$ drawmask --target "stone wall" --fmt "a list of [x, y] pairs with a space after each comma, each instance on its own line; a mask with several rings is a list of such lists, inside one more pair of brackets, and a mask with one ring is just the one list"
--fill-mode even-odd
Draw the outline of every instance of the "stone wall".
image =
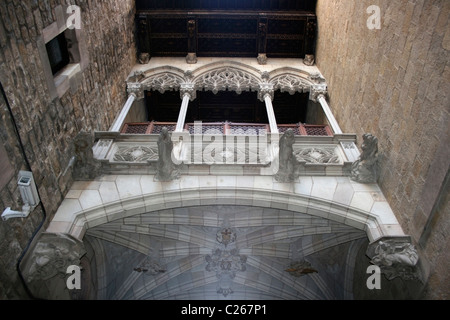
[[[448, 186], [444, 183], [449, 166], [450, 150], [449, 136], [450, 76], [450, 25], [449, 20], [450, 2], [445, 0], [399, 0], [395, 1], [381, 0], [346, 1], [334, 0], [318, 0], [317, 12], [319, 25], [317, 53], [317, 65], [328, 81], [330, 105], [339, 123], [344, 131], [358, 134], [371, 133], [379, 138], [382, 171], [379, 184], [405, 231], [412, 236], [430, 263], [431, 276], [425, 299], [445, 299], [450, 297], [448, 271], [450, 260], [448, 238], [450, 234], [449, 204], [442, 199], [448, 198]], [[376, 22], [375, 11], [367, 11], [373, 4], [380, 9], [380, 29], [369, 29], [368, 22]]]
[[[68, 167], [70, 160], [74, 155], [73, 140], [78, 132], [107, 131], [127, 99], [125, 80], [136, 61], [134, 29], [135, 0], [86, 1], [78, 0], [13, 1], [5, 0], [0, 2], [0, 82], [5, 94], [0, 94], [0, 141], [7, 156], [2, 158], [2, 165], [13, 168], [14, 174], [0, 185], [0, 212], [9, 207], [19, 211], [22, 205], [17, 186], [17, 175], [20, 170], [32, 170], [42, 202], [28, 219], [15, 219], [0, 223], [0, 300], [28, 298], [16, 270], [17, 262], [32, 236], [43, 221], [44, 227], [56, 211], [72, 183], [72, 168]], [[39, 44], [43, 30], [58, 20], [58, 13], [71, 3], [80, 6], [84, 45], [88, 58], [88, 63], [77, 80], [64, 95], [53, 99], [47, 84], [45, 69], [40, 57]], [[17, 135], [14, 122], [19, 130]]]

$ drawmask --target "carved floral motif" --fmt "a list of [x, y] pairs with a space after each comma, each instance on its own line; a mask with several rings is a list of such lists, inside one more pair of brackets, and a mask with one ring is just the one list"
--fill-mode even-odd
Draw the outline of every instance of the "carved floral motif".
[[130, 147], [119, 147], [118, 150], [114, 156], [114, 161], [117, 162], [145, 163], [149, 161], [154, 161], [158, 160], [158, 152], [157, 148], [146, 147], [142, 146], [134, 146]]
[[339, 164], [340, 160], [339, 156], [335, 152], [335, 148], [319, 148], [314, 147], [308, 148], [294, 151], [294, 153], [298, 161], [306, 161], [306, 163], [319, 164]]
[[252, 90], [257, 91], [259, 88], [259, 83], [258, 79], [247, 73], [238, 69], [231, 68], [227, 67], [227, 68], [216, 69], [205, 74], [200, 78], [196, 80], [197, 85], [198, 87], [208, 91], [211, 91], [216, 94], [220, 91], [234, 91], [239, 94], [245, 91], [250, 91]]

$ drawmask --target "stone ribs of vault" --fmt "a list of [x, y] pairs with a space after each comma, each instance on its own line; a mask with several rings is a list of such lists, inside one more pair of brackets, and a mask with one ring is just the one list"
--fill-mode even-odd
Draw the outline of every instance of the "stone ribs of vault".
[[[294, 183], [278, 183], [270, 176], [183, 176], [171, 182], [159, 182], [151, 175], [106, 175], [91, 181], [76, 181], [47, 229], [48, 233], [69, 234], [94, 248], [97, 264], [98, 294], [101, 299], [341, 299], [352, 297], [352, 273], [357, 253], [363, 245], [381, 238], [405, 235], [377, 185], [358, 184], [347, 177], [302, 177]], [[296, 270], [291, 274], [287, 272], [293, 263], [311, 265], [310, 271]], [[334, 276], [343, 280], [331, 288], [328, 284], [335, 283]], [[223, 245], [227, 236], [231, 244]]]
[[[295, 214], [289, 211], [269, 208], [264, 209], [244, 206], [205, 206], [162, 210], [158, 212], [121, 219], [88, 230], [85, 241], [91, 245], [97, 253], [103, 253], [102, 257], [97, 257], [99, 274], [98, 279], [110, 279], [99, 283], [99, 295], [101, 299], [125, 300], [200, 299], [310, 299], [337, 299], [352, 298], [353, 273], [347, 271], [354, 266], [358, 250], [368, 241], [364, 231], [322, 218], [314, 218], [305, 214]], [[292, 264], [309, 265], [308, 269], [301, 268], [296, 276], [289, 273]], [[126, 276], [117, 278], [117, 274]]]

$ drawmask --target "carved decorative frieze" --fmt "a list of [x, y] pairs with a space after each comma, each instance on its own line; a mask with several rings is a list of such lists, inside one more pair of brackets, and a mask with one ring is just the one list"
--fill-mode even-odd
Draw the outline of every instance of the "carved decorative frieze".
[[274, 89], [283, 92], [287, 92], [292, 95], [297, 92], [301, 92], [300, 93], [309, 91], [310, 85], [301, 77], [289, 74], [285, 74], [277, 77], [271, 80], [274, 85]]
[[169, 73], [165, 73], [163, 74], [155, 75], [145, 80], [143, 85], [143, 89], [148, 91], [152, 90], [159, 91], [162, 95], [167, 91], [172, 91], [180, 89], [181, 85], [184, 81], [184, 79], [176, 75]]
[[113, 161], [118, 162], [142, 163], [145, 163], [151, 161], [158, 161], [158, 150], [156, 147], [152, 148], [153, 147], [137, 146], [126, 146], [124, 147], [118, 147], [118, 151], [114, 155]]
[[[233, 91], [239, 94], [246, 91], [255, 91], [259, 93], [258, 98], [263, 102], [268, 93], [273, 101], [275, 91], [280, 90], [291, 94], [307, 92], [311, 92], [310, 100], [317, 101], [319, 94], [327, 95], [327, 85], [325, 80], [321, 74], [317, 72], [306, 77], [289, 72], [278, 74], [272, 79], [271, 74], [265, 71], [261, 72], [260, 76], [250, 71], [232, 66], [227, 66], [217, 67], [217, 64], [211, 64], [210, 70], [194, 78], [195, 71], [188, 71], [183, 75], [179, 75], [172, 71], [169, 67], [163, 72], [158, 67], [158, 73], [145, 78], [145, 74], [141, 71], [135, 72], [128, 80], [128, 92], [136, 95], [140, 100], [144, 95], [144, 91], [156, 90], [162, 93], [167, 91], [180, 90], [181, 96], [188, 92], [191, 97], [191, 101], [195, 99], [196, 92], [201, 90], [210, 91], [216, 94], [221, 91]], [[267, 56], [263, 53], [259, 53], [258, 60], [260, 64], [266, 64]], [[187, 58], [188, 63], [196, 63], [196, 58], [195, 54], [189, 54]]]
[[259, 88], [259, 82], [257, 78], [253, 76], [248, 73], [234, 68], [226, 67], [211, 71], [205, 74], [196, 80], [197, 87], [204, 90], [211, 91], [216, 94], [221, 91], [227, 91], [225, 90], [233, 91], [239, 94], [245, 91], [250, 91], [252, 90], [257, 91]]
[[319, 164], [340, 164], [341, 162], [340, 158], [338, 154], [336, 154], [336, 147], [331, 147], [327, 148], [327, 147], [322, 148], [316, 147], [311, 147], [293, 151], [295, 156], [299, 162], [305, 161], [306, 163]]

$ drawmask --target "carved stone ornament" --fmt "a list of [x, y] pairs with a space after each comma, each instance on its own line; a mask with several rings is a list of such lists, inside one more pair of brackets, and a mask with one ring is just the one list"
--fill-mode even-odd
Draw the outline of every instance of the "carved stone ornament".
[[275, 176], [276, 181], [283, 183], [287, 183], [295, 181], [298, 177], [297, 169], [298, 165], [298, 162], [294, 153], [293, 147], [295, 140], [295, 135], [293, 129], [288, 129], [280, 139], [279, 148], [279, 166], [278, 171]]
[[326, 97], [326, 96], [328, 92], [328, 88], [326, 83], [321, 83], [317, 84], [311, 85], [310, 90], [310, 100], [316, 102], [318, 102], [321, 96]]
[[70, 293], [66, 286], [67, 271], [70, 266], [80, 266], [80, 260], [86, 253], [83, 243], [69, 235], [59, 234], [43, 233], [38, 239], [34, 247], [29, 252], [23, 261], [21, 268], [23, 276], [31, 292], [35, 298], [50, 300], [61, 299], [70, 299]]
[[147, 258], [144, 262], [134, 269], [135, 272], [142, 273], [145, 275], [151, 276], [155, 276], [159, 274], [165, 273], [168, 270], [164, 267], [158, 262], [153, 259], [149, 258]]
[[226, 247], [229, 245], [227, 244], [234, 243], [236, 240], [236, 233], [230, 228], [224, 228], [224, 229], [219, 231], [217, 234], [217, 241], [221, 244], [222, 244]]
[[184, 81], [184, 79], [180, 77], [170, 73], [165, 73], [156, 75], [144, 80], [143, 85], [143, 89], [150, 91], [152, 90], [159, 91], [162, 95], [167, 91], [178, 91], [181, 85]]
[[351, 173], [351, 179], [357, 182], [367, 184], [372, 183], [376, 183], [378, 179], [379, 170], [378, 165], [378, 139], [374, 136], [370, 134], [365, 134], [363, 137], [362, 152], [361, 156], [357, 161], [353, 163]]
[[144, 163], [151, 161], [158, 161], [158, 149], [149, 147], [139, 146], [132, 146], [130, 147], [119, 147], [118, 150], [114, 156], [114, 162]]
[[305, 65], [309, 66], [313, 66], [315, 62], [315, 56], [311, 54], [307, 54], [305, 57], [304, 62]]
[[159, 156], [157, 164], [157, 172], [155, 178], [158, 181], [172, 181], [178, 179], [180, 175], [179, 166], [175, 165], [172, 159], [172, 155], [174, 146], [171, 137], [171, 135], [165, 126], [161, 131], [158, 141], [158, 154]]
[[259, 82], [257, 78], [247, 73], [237, 69], [227, 67], [211, 71], [205, 74], [200, 78], [196, 81], [198, 89], [199, 87], [207, 91], [211, 91], [215, 94], [221, 91], [233, 91], [239, 94], [245, 91], [250, 91], [252, 90], [257, 91], [259, 88]]
[[422, 280], [417, 266], [419, 261], [419, 256], [414, 245], [403, 239], [388, 239], [386, 240], [382, 240], [372, 245], [369, 249], [368, 254], [371, 259], [371, 263], [380, 267], [381, 271], [389, 281], [397, 277], [400, 277], [405, 280]]
[[275, 78], [270, 81], [274, 84], [274, 91], [279, 90], [282, 92], [287, 92], [292, 95], [297, 92], [301, 93], [309, 91], [310, 85], [301, 77], [289, 74], [285, 74], [287, 75], [282, 75]]
[[187, 64], [196, 64], [198, 61], [197, 54], [195, 53], [188, 53], [188, 56], [187, 54], [186, 60]]
[[[237, 236], [235, 231], [229, 227], [224, 227], [217, 232], [216, 239], [218, 243], [217, 247], [213, 250], [212, 254], [205, 257], [205, 260], [207, 264], [205, 268], [207, 272], [215, 272], [216, 276], [219, 281], [219, 286], [217, 292], [225, 297], [233, 293], [231, 285], [238, 272], [245, 272], [247, 268], [246, 264], [247, 260], [247, 256], [239, 254], [239, 250], [236, 246], [236, 240]], [[228, 224], [228, 219], [225, 218], [226, 224]]]
[[313, 268], [309, 262], [305, 261], [301, 261], [299, 262], [295, 262], [290, 265], [285, 271], [295, 277], [302, 277], [312, 273], [318, 273], [318, 271]]
[[133, 82], [128, 82], [127, 85], [127, 91], [129, 95], [133, 94], [136, 98], [138, 100], [144, 99], [144, 89], [142, 84], [141, 83]]
[[94, 144], [94, 138], [93, 134], [85, 132], [80, 132], [74, 141], [74, 146], [76, 158], [75, 168], [73, 174], [75, 179], [93, 179], [97, 176], [100, 171], [101, 165], [94, 156], [93, 148]]
[[305, 161], [306, 163], [317, 164], [338, 164], [341, 162], [339, 157], [336, 153], [334, 148], [319, 148], [314, 147], [310, 148], [307, 148], [295, 151], [294, 153], [298, 161]]
[[266, 54], [265, 53], [261, 53], [259, 54], [258, 55], [257, 60], [259, 65], [266, 65], [268, 61], [268, 58]]
[[148, 53], [141, 53], [139, 56], [139, 63], [142, 64], [148, 64], [151, 58], [150, 54]]

